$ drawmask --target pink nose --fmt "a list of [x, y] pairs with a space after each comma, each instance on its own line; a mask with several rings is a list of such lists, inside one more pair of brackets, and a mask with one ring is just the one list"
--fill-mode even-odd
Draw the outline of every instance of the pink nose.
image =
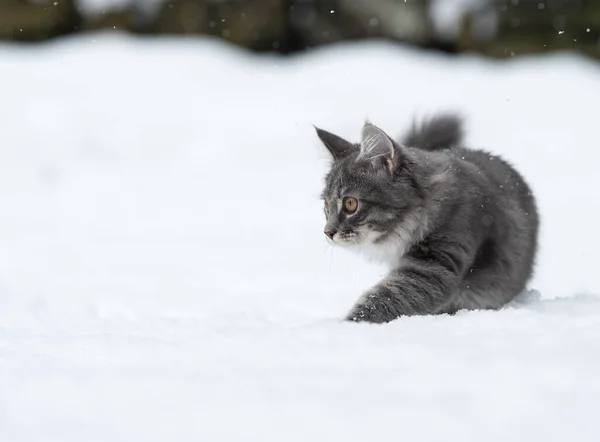
[[333, 239], [333, 237], [335, 234], [335, 230], [324, 229], [326, 230], [324, 232], [326, 236], [327, 236], [331, 239]]

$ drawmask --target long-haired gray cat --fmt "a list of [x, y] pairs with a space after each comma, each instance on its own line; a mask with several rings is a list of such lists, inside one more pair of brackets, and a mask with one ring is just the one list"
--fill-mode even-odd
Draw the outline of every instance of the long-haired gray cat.
[[397, 143], [379, 128], [369, 123], [363, 127], [361, 143], [354, 144], [317, 127], [317, 134], [333, 157], [333, 164], [327, 176], [323, 194], [326, 219], [325, 234], [334, 244], [354, 248], [388, 264], [391, 269], [388, 275], [359, 299], [345, 319], [354, 321], [387, 322], [403, 316], [450, 313], [463, 309], [498, 309], [522, 292], [532, 273], [536, 249], [539, 220], [533, 195], [523, 178], [504, 160], [486, 152], [460, 147], [462, 130], [459, 118], [451, 115], [441, 115], [410, 131], [401, 144]]

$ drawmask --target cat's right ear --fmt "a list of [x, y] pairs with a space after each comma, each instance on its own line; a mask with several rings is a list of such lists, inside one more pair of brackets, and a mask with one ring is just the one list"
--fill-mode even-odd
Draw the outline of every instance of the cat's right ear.
[[336, 162], [344, 158], [357, 148], [351, 143], [338, 136], [321, 129], [317, 127], [315, 127], [318, 136], [321, 141], [325, 146], [333, 157]]

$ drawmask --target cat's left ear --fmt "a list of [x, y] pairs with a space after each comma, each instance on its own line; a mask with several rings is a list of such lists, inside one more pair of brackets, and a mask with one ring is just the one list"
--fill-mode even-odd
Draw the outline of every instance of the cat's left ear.
[[332, 155], [335, 161], [338, 161], [346, 157], [356, 149], [353, 144], [336, 135], [319, 128], [315, 127], [318, 136], [321, 141]]
[[377, 127], [367, 122], [363, 127], [360, 148], [360, 153], [356, 161], [369, 161], [377, 171], [382, 171], [391, 176], [398, 165], [398, 154], [392, 140], [387, 134]]

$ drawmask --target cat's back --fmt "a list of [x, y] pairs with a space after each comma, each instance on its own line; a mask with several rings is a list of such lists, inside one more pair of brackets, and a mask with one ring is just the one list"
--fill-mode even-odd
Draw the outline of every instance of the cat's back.
[[460, 160], [470, 163], [485, 179], [478, 181], [485, 198], [485, 213], [491, 217], [492, 224], [486, 244], [493, 247], [493, 256], [503, 265], [497, 265], [494, 276], [503, 279], [500, 275], [509, 280], [515, 292], [523, 289], [532, 272], [537, 246], [539, 219], [534, 196], [528, 184], [519, 172], [510, 164], [502, 158], [485, 151], [462, 148], [454, 148], [452, 154]]
[[460, 285], [458, 295], [444, 311], [450, 312], [462, 309], [498, 308], [510, 301], [522, 291], [532, 274], [536, 252], [539, 220], [533, 193], [522, 175], [508, 162], [499, 156], [485, 151], [463, 148], [461, 122], [457, 116], [445, 115], [430, 120], [419, 127], [413, 128], [405, 139], [405, 145], [416, 146], [422, 153], [424, 165], [434, 157], [441, 172], [434, 173], [435, 181], [446, 195], [438, 200], [443, 201], [440, 222], [431, 234], [436, 237], [450, 238], [464, 247], [476, 247], [474, 257]]
[[464, 148], [453, 148], [452, 153], [456, 158], [474, 165], [485, 177], [484, 185], [486, 194], [495, 201], [498, 206], [507, 209], [512, 207], [520, 209], [526, 213], [528, 218], [537, 225], [538, 219], [537, 210], [534, 196], [532, 190], [523, 177], [511, 164], [501, 157], [482, 150], [475, 150]]

